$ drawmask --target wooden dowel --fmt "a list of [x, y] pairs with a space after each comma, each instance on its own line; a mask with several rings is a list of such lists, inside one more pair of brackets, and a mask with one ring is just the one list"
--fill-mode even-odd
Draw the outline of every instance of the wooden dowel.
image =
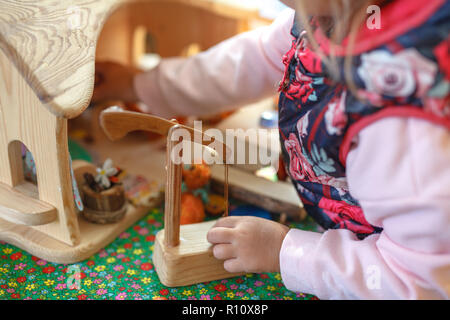
[[179, 129], [179, 125], [174, 125], [169, 131], [167, 138], [167, 152], [166, 150], [167, 157], [166, 161], [167, 167], [167, 173], [165, 197], [165, 211], [164, 220], [165, 224], [164, 231], [164, 242], [166, 246], [173, 247], [179, 244], [180, 221], [181, 207], [181, 193], [182, 171], [182, 164], [175, 164], [171, 158], [171, 153], [174, 146], [180, 142], [176, 141], [172, 141], [171, 137], [175, 130]]
[[228, 165], [229, 164], [225, 163], [225, 170], [224, 189], [225, 207], [225, 211], [224, 215], [225, 217], [228, 216], [229, 212], [228, 194]]

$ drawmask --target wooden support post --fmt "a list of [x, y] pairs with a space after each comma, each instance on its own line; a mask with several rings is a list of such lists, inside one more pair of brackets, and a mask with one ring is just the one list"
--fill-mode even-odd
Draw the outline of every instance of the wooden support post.
[[180, 141], [172, 141], [172, 136], [176, 130], [181, 129], [177, 124], [169, 130], [167, 137], [167, 148], [166, 152], [167, 156], [166, 163], [167, 169], [167, 173], [165, 197], [165, 214], [164, 218], [165, 228], [164, 244], [170, 247], [176, 247], [179, 243], [180, 222], [181, 208], [181, 193], [182, 171], [182, 163], [176, 164], [170, 156], [174, 146]]
[[9, 143], [8, 151], [10, 174], [11, 172], [11, 180], [9, 185], [12, 187], [15, 187], [24, 182], [24, 177], [22, 157], [22, 144], [17, 140]]

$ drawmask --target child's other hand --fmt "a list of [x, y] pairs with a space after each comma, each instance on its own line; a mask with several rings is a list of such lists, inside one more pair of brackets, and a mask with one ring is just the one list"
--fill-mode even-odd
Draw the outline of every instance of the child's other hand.
[[96, 62], [95, 81], [95, 85], [92, 102], [101, 102], [107, 100], [119, 100], [123, 102], [137, 102], [138, 98], [134, 89], [134, 77], [143, 71], [136, 68], [119, 64], [114, 62]]
[[231, 216], [222, 218], [208, 231], [207, 240], [214, 245], [213, 250], [214, 256], [218, 259], [224, 260], [224, 268], [230, 272], [280, 272], [279, 256], [282, 243], [289, 229], [287, 226], [262, 218], [247, 216], [241, 217]]

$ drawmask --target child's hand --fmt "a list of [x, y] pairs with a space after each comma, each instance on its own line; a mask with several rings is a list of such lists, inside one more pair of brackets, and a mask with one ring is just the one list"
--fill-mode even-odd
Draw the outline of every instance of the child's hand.
[[96, 62], [95, 84], [94, 93], [93, 92], [92, 102], [99, 102], [107, 100], [119, 100], [123, 102], [137, 102], [138, 98], [134, 89], [134, 77], [143, 71], [133, 67], [126, 66], [113, 62]]
[[222, 218], [208, 231], [207, 240], [214, 245], [213, 250], [214, 256], [218, 259], [225, 260], [224, 267], [229, 272], [280, 272], [279, 255], [282, 243], [289, 229], [288, 227], [283, 225], [266, 219], [248, 216], [242, 217], [231, 216]]

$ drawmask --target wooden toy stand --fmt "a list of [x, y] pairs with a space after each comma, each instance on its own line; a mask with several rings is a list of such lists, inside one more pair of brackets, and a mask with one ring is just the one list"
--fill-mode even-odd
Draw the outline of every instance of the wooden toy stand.
[[[174, 147], [179, 141], [171, 137], [177, 137], [177, 130], [185, 130], [194, 138], [194, 129], [177, 123], [153, 116], [121, 110], [113, 107], [101, 112], [101, 125], [108, 137], [113, 141], [123, 137], [129, 132], [137, 130], [151, 131], [167, 137], [167, 154], [166, 158], [167, 172], [165, 195], [165, 214], [164, 218], [165, 228], [157, 234], [154, 247], [153, 262], [161, 282], [165, 285], [171, 287], [188, 285], [196, 283], [220, 279], [238, 275], [227, 272], [223, 267], [223, 262], [214, 258], [211, 244], [207, 242], [206, 235], [215, 221], [180, 226], [182, 167], [182, 163], [175, 163], [172, 158]], [[226, 160], [229, 153], [227, 147], [219, 141], [214, 141], [215, 147], [219, 146], [221, 150], [218, 154], [226, 167]], [[210, 137], [206, 137], [202, 132], [196, 132], [202, 139], [201, 144], [210, 145], [213, 141]], [[225, 187], [225, 198], [227, 198], [227, 187]], [[227, 176], [227, 169], [224, 174]]]

